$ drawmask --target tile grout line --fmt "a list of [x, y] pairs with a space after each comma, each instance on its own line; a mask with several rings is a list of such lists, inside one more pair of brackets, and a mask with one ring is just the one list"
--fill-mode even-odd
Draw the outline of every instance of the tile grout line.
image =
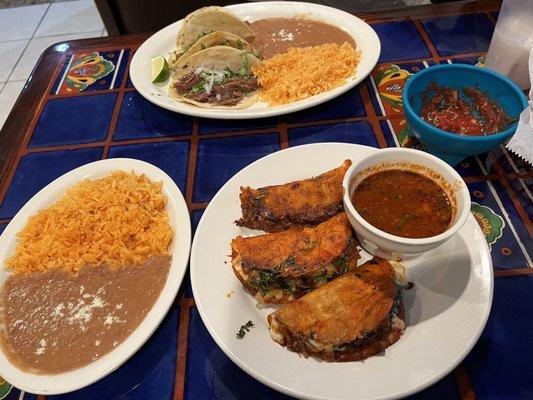
[[[514, 226], [509, 215], [502, 202], [496, 190], [491, 181], [486, 181], [487, 185], [493, 196], [507, 224], [516, 240], [518, 245], [522, 252], [529, 266], [533, 267], [533, 263], [531, 259]], [[487, 170], [486, 170], [478, 156], [474, 156], [483, 173], [487, 175]]]
[[[519, 174], [520, 172], [516, 165], [514, 161], [507, 150], [503, 145], [500, 145], [500, 149], [501, 148], [503, 153], [514, 171], [514, 172]], [[525, 192], [531, 201], [533, 202], [533, 196], [523, 179], [520, 178], [518, 179]]]
[[198, 150], [199, 142], [199, 121], [197, 117], [194, 117], [192, 123], [192, 131], [190, 137], [190, 143], [189, 156], [187, 170], [187, 178], [186, 182], [185, 199], [190, 213], [193, 200], [193, 188], [195, 179], [196, 167], [196, 159]]
[[111, 119], [109, 125], [102, 153], [102, 159], [107, 159], [108, 157], [110, 145], [118, 123], [119, 115], [121, 110], [124, 97], [124, 92], [122, 90], [118, 92]]
[[494, 271], [494, 275], [496, 278], [503, 277], [523, 276], [524, 275], [533, 275], [533, 267], [531, 266], [525, 266], [527, 267], [520, 268], [506, 269], [496, 270]]
[[460, 395], [461, 400], [476, 400], [476, 396], [471, 384], [468, 374], [465, 367], [462, 361], [455, 369], [453, 373]]
[[184, 397], [187, 354], [188, 336], [188, 331], [190, 308], [194, 305], [194, 301], [184, 298], [182, 298], [179, 303], [180, 307], [180, 321], [178, 331], [176, 368], [174, 384], [174, 389], [173, 400], [182, 400]]
[[413, 18], [412, 21], [424, 43], [428, 49], [434, 61], [438, 64], [441, 58], [436, 49], [427, 32], [418, 18]]
[[[388, 147], [388, 144], [381, 128], [378, 117], [374, 109], [370, 95], [367, 86], [363, 84], [357, 90], [362, 99], [367, 119], [372, 127], [373, 134], [380, 149]], [[369, 79], [372, 79], [371, 75]]]
[[278, 124], [277, 125], [277, 129], [279, 137], [280, 147], [280, 151], [289, 147], [289, 142], [288, 127], [286, 122], [282, 122]]
[[209, 202], [202, 202], [194, 203], [195, 202], [191, 203], [191, 211], [201, 210], [205, 210], [209, 204]]
[[484, 11], [483, 14], [486, 15], [489, 20], [495, 25], [496, 25], [496, 19], [492, 16], [491, 11]]
[[[108, 132], [104, 143], [104, 147], [102, 153], [102, 159], [107, 159], [109, 154], [113, 137], [115, 133], [124, 99], [125, 95], [126, 78], [129, 67], [129, 63], [131, 62], [131, 57], [129, 57], [126, 64], [125, 72], [117, 92], [116, 91], [113, 93], [118, 93], [115, 106], [110, 123]], [[116, 70], [116, 74], [121, 67], [122, 55], [125, 49], [121, 49], [121, 58], [117, 61]], [[74, 58], [74, 52], [71, 57]], [[113, 82], [115, 79], [114, 75]]]
[[[51, 3], [50, 3], [40, 19], [30, 38], [28, 40], [16, 62], [11, 70], [11, 71], [6, 80], [7, 81], [9, 81], [9, 79], [13, 74], [21, 59], [35, 35], [38, 29], [48, 12], [51, 6]], [[26, 77], [25, 80], [26, 80], [30, 77]]]
[[[433, 14], [423, 14], [416, 17], [421, 20], [427, 20], [435, 19], [452, 16], [463, 15], [479, 14], [484, 12], [489, 13], [493, 11], [500, 11], [496, 8], [494, 9], [487, 7], [485, 11], [477, 10], [469, 10], [462, 12], [453, 11], [443, 12], [437, 15]], [[370, 25], [381, 24], [395, 22], [400, 22], [412, 20], [412, 18], [408, 15], [403, 16], [387, 18], [376, 18], [374, 21], [368, 18], [364, 21]], [[355, 15], [354, 13], [351, 14]]]
[[524, 225], [530, 236], [533, 237], [533, 227], [527, 213], [518, 199], [517, 199], [515, 191], [512, 188], [507, 177], [497, 159], [494, 163], [494, 167], [497, 173], [500, 177], [499, 181], [508, 195]]

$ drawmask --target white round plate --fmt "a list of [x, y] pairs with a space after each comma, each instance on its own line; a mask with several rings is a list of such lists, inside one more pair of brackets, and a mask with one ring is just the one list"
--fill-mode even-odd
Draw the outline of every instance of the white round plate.
[[109, 353], [84, 367], [67, 372], [53, 375], [41, 375], [24, 372], [12, 364], [0, 349], [0, 376], [17, 388], [31, 393], [49, 395], [65, 393], [82, 388], [104, 377], [116, 369], [131, 357], [149, 338], [161, 322], [171, 306], [179, 289], [186, 270], [190, 250], [191, 232], [189, 213], [184, 199], [179, 189], [171, 178], [165, 172], [150, 164], [136, 159], [118, 158], [93, 162], [72, 170], [55, 180], [33, 196], [11, 221], [0, 238], [0, 287], [11, 273], [3, 269], [3, 262], [14, 250], [17, 243], [16, 234], [26, 225], [28, 218], [57, 201], [69, 187], [86, 178], [97, 179], [117, 170], [132, 171], [138, 174], [142, 173], [152, 180], [164, 182], [162, 189], [168, 200], [167, 206], [174, 234], [171, 249], [172, 260], [167, 280], [158, 299], [136, 330], [123, 342]]
[[248, 21], [276, 17], [307, 16], [312, 19], [322, 21], [338, 27], [349, 33], [354, 39], [361, 54], [361, 59], [355, 75], [349, 78], [345, 84], [330, 91], [282, 106], [269, 106], [265, 103], [257, 103], [246, 109], [210, 109], [197, 107], [174, 100], [168, 96], [168, 82], [164, 85], [155, 85], [150, 81], [151, 69], [151, 58], [158, 55], [168, 57], [169, 53], [175, 50], [176, 37], [183, 20], [178, 21], [157, 32], [143, 43], [133, 56], [130, 67], [130, 77], [133, 84], [139, 93], [149, 101], [166, 109], [188, 115], [211, 118], [226, 119], [245, 119], [266, 117], [285, 114], [309, 108], [334, 98], [347, 91], [362, 81], [374, 68], [379, 58], [381, 47], [378, 36], [370, 26], [360, 19], [343, 11], [326, 6], [308, 3], [283, 1], [284, 2], [255, 2], [228, 6], [227, 8], [240, 18]]
[[[274, 342], [270, 337], [266, 317], [274, 308], [257, 309], [255, 300], [245, 291], [231, 269], [230, 252], [230, 240], [240, 234], [249, 235], [252, 231], [237, 227], [233, 222], [240, 217], [239, 186], [261, 187], [310, 177], [339, 166], [345, 158], [355, 160], [377, 149], [353, 144], [325, 143], [294, 147], [271, 154], [253, 163], [238, 173], [221, 188], [205, 211], [196, 231], [191, 253], [191, 278], [195, 301], [205, 325], [216, 342], [229, 358], [250, 375], [267, 385], [286, 394], [305, 399], [392, 399], [410, 395], [425, 388], [445, 376], [468, 354], [483, 330], [491, 308], [493, 288], [492, 264], [489, 250], [482, 232], [474, 218], [470, 216], [463, 228], [445, 244], [406, 264], [408, 281], [414, 282], [414, 287], [404, 295], [407, 328], [400, 340], [380, 354], [361, 362], [329, 363], [301, 357]], [[256, 325], [241, 339], [236, 339], [236, 331], [249, 319]], [[234, 291], [230, 298], [225, 295]]]

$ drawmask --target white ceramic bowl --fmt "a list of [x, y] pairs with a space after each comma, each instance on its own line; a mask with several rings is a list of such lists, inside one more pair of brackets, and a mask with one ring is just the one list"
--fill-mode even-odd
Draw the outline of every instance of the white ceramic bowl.
[[[343, 182], [344, 195], [343, 200], [345, 210], [350, 221], [363, 248], [372, 254], [390, 260], [399, 260], [413, 257], [441, 245], [457, 232], [466, 221], [470, 212], [470, 196], [466, 184], [457, 172], [445, 162], [434, 156], [418, 150], [399, 148], [387, 148], [372, 153], [354, 162], [345, 175]], [[406, 238], [390, 234], [375, 227], [365, 220], [355, 209], [351, 201], [351, 196], [354, 190], [361, 181], [373, 173], [388, 169], [400, 169], [398, 168], [412, 170], [435, 180], [441, 185], [450, 199], [453, 209], [452, 220], [447, 230], [438, 235], [425, 238]]]

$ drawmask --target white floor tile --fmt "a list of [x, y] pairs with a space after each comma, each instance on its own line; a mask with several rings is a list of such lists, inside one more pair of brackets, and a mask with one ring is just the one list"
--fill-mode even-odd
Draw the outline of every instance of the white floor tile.
[[0, 9], [0, 41], [6, 41], [23, 39], [27, 39], [31, 37], [49, 6], [48, 4], [30, 6]]
[[[93, 37], [99, 37], [101, 33], [101, 29], [97, 31], [63, 35], [51, 36], [32, 39], [23, 54], [15, 68], [9, 80], [23, 80], [27, 79], [42, 53], [50, 46], [56, 43], [71, 40]], [[68, 4], [66, 3], [57, 3], [60, 4]]]
[[18, 97], [25, 83], [24, 81], [17, 81], [15, 82], [7, 82], [4, 87], [0, 94], [0, 129], [2, 127]]
[[17, 62], [25, 47], [29, 40], [18, 40], [16, 41], [4, 42], [0, 42], [0, 82], [8, 81], [7, 80], [10, 74]]
[[78, 0], [76, 1], [55, 3], [50, 6], [35, 35], [36, 37], [81, 32], [89, 32], [104, 29], [103, 23], [95, 5], [93, 0]]

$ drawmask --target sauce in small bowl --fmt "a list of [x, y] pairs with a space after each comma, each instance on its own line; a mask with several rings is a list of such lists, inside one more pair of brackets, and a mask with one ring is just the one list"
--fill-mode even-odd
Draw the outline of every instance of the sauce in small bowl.
[[355, 189], [351, 198], [357, 212], [369, 223], [381, 230], [394, 235], [409, 238], [424, 238], [433, 236], [443, 233], [448, 227], [452, 219], [453, 211], [451, 202], [444, 190], [438, 183], [419, 173], [406, 169], [393, 169], [377, 172], [365, 178]]
[[[487, 68], [482, 68], [464, 64], [442, 64], [423, 69], [409, 78], [406, 83], [402, 93], [403, 109], [409, 130], [409, 134], [419, 140], [427, 148], [429, 153], [437, 156], [451, 165], [456, 165], [468, 156], [487, 152], [509, 139], [516, 131], [519, 114], [528, 106], [527, 98], [518, 86], [508, 78]], [[457, 93], [464, 92], [464, 88], [476, 88], [502, 109], [503, 113], [483, 113], [491, 118], [496, 116], [509, 118], [505, 130], [489, 134], [481, 129], [477, 130], [478, 135], [465, 134], [464, 118], [449, 112], [437, 116], [426, 115], [426, 120], [420, 115], [424, 106], [423, 94], [433, 83], [444, 88], [455, 89]], [[460, 131], [457, 133], [450, 132], [440, 128]], [[435, 124], [435, 118], [445, 121]], [[474, 132], [474, 127], [467, 129], [470, 133]], [[453, 121], [454, 117], [459, 117], [460, 121]], [[439, 107], [447, 105], [439, 103]], [[481, 104], [481, 108], [489, 106]], [[438, 94], [433, 90], [434, 95]]]
[[441, 245], [456, 233], [466, 221], [470, 212], [470, 196], [465, 183], [453, 168], [443, 161], [427, 153], [413, 149], [391, 148], [376, 151], [353, 163], [346, 173], [343, 182], [344, 194], [343, 201], [346, 213], [362, 246], [371, 254], [390, 260], [399, 260], [413, 257]]

